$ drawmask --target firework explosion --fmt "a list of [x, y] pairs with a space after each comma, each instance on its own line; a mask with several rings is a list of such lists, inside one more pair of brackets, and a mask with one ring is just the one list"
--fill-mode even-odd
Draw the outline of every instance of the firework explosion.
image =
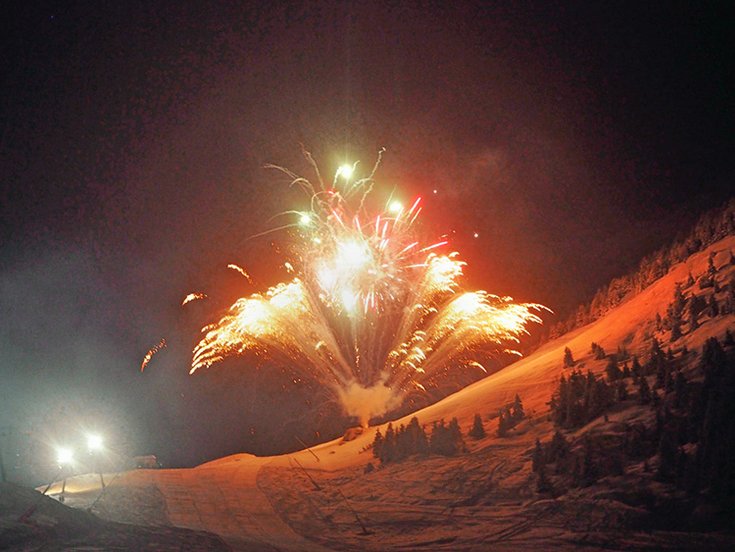
[[542, 322], [536, 313], [545, 308], [538, 304], [514, 304], [511, 298], [492, 295], [482, 291], [462, 291], [457, 284], [465, 264], [457, 258], [457, 253], [441, 253], [447, 244], [444, 240], [425, 245], [417, 238], [416, 222], [422, 209], [420, 197], [407, 206], [391, 198], [382, 208], [371, 212], [370, 205], [375, 184], [373, 178], [381, 158], [366, 178], [352, 179], [356, 166], [342, 166], [329, 186], [324, 183], [314, 161], [306, 154], [317, 174], [317, 186], [283, 168], [271, 166], [286, 173], [310, 198], [310, 210], [284, 213], [294, 221], [286, 227], [293, 241], [289, 269], [296, 277], [260, 293], [236, 300], [222, 319], [201, 329], [204, 336], [194, 349], [191, 373], [230, 356], [251, 352], [288, 367], [297, 375], [316, 380], [331, 392], [348, 415], [357, 417], [361, 424], [396, 407], [412, 392], [425, 392], [426, 386], [463, 369], [486, 370], [477, 360], [501, 352], [517, 353], [508, 345], [517, 343], [528, 322]]

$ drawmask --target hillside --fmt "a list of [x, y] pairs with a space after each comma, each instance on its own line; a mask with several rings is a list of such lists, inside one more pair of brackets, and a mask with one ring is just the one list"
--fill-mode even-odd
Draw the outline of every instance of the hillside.
[[5, 550], [173, 550], [185, 549], [192, 551], [228, 551], [228, 546], [217, 536], [210, 533], [167, 525], [147, 526], [106, 521], [85, 511], [69, 508], [32, 490], [5, 483], [0, 483], [0, 549]]
[[[103, 518], [137, 524], [160, 523], [217, 533], [236, 550], [477, 550], [559, 549], [702, 550], [733, 548], [735, 537], [714, 522], [722, 516], [715, 506], [684, 491], [678, 480], [665, 477], [661, 452], [656, 452], [668, 422], [684, 417], [671, 381], [678, 375], [690, 384], [692, 394], [706, 387], [700, 364], [707, 339], [735, 329], [735, 315], [727, 302], [733, 293], [735, 237], [729, 235], [670, 268], [666, 274], [595, 321], [547, 343], [530, 356], [414, 414], [429, 431], [434, 421], [458, 419], [468, 450], [452, 456], [416, 455], [381, 466], [370, 450], [377, 430], [386, 435], [387, 425], [369, 429], [350, 440], [336, 440], [294, 454], [261, 458], [241, 453], [185, 470], [140, 470], [119, 475], [92, 509]], [[669, 363], [662, 377], [652, 368], [636, 380], [622, 377], [609, 386], [626, 393], [605, 405], [604, 411], [563, 427], [551, 422], [549, 403], [562, 375], [571, 381], [573, 370], [590, 371], [601, 380], [616, 350], [622, 367], [632, 364], [634, 356], [650, 368], [654, 338], [661, 346], [660, 358]], [[537, 438], [547, 452], [556, 429], [562, 428], [573, 462], [552, 458], [546, 472], [536, 464], [534, 449]], [[67, 482], [67, 505], [88, 507], [99, 495], [97, 478], [80, 476]], [[706, 305], [694, 310], [695, 323], [678, 323], [683, 335], [672, 341], [672, 310], [677, 288], [688, 305]], [[497, 437], [498, 413], [518, 395], [526, 414], [504, 437]], [[615, 470], [607, 468], [606, 457], [613, 458], [633, 430], [641, 432], [641, 451], [621, 458]], [[475, 440], [466, 436], [476, 414], [481, 416], [488, 436]], [[654, 395], [651, 404], [643, 403], [638, 394], [642, 379]], [[716, 314], [707, 309], [712, 294], [721, 305]], [[696, 457], [689, 443], [678, 450], [686, 458]], [[573, 473], [586, 474], [593, 469], [597, 473], [582, 484]], [[571, 353], [575, 366], [563, 366], [566, 347]], [[597, 343], [607, 354], [594, 356], [590, 344]], [[409, 416], [392, 422], [394, 428], [409, 424]], [[713, 285], [699, 279], [713, 272]], [[151, 507], [151, 495], [159, 496], [159, 502]], [[60, 485], [53, 486], [51, 494], [60, 493]], [[681, 520], [693, 520], [686, 528]]]

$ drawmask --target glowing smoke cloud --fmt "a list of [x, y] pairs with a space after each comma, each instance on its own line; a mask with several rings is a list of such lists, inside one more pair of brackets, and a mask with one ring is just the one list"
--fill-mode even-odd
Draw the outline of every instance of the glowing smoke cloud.
[[285, 172], [310, 198], [310, 210], [285, 213], [295, 220], [289, 225], [294, 253], [287, 264], [296, 277], [260, 293], [236, 300], [222, 319], [201, 329], [204, 336], [194, 349], [191, 373], [228, 357], [250, 352], [288, 366], [295, 374], [316, 380], [330, 390], [348, 415], [355, 416], [363, 423], [398, 406], [411, 392], [425, 392], [426, 386], [461, 369], [484, 369], [477, 357], [513, 351], [508, 344], [515, 344], [529, 322], [540, 323], [541, 304], [514, 304], [511, 298], [492, 295], [482, 291], [462, 291], [458, 284], [464, 264], [455, 253], [440, 253], [447, 241], [423, 245], [416, 236], [415, 223], [422, 209], [420, 197], [407, 206], [393, 199], [384, 208], [370, 211], [377, 162], [370, 176], [355, 181], [351, 178], [356, 165], [339, 168], [331, 185], [325, 185], [310, 155], [306, 154], [317, 175], [317, 186], [283, 168], [271, 166]]

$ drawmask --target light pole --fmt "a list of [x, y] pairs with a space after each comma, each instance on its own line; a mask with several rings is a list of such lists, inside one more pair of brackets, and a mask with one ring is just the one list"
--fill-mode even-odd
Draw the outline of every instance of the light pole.
[[[59, 465], [60, 470], [64, 470], [65, 466], [66, 467], [70, 466], [73, 462], [73, 450], [69, 448], [62, 447], [57, 450], [57, 461]], [[67, 478], [67, 473], [68, 472], [64, 471], [62, 485], [60, 500], [63, 503], [65, 500], [65, 490]]]
[[105, 490], [105, 484], [102, 472], [100, 468], [99, 454], [103, 449], [103, 440], [101, 436], [97, 434], [91, 434], [87, 436], [87, 444], [90, 456], [92, 454], [94, 465], [94, 469], [98, 472], [100, 479], [102, 489]]

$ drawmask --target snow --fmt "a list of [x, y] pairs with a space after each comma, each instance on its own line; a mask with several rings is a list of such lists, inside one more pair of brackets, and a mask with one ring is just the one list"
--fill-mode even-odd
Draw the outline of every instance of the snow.
[[[732, 549], [733, 539], [722, 535], [632, 531], [621, 526], [645, 526], [647, 511], [625, 505], [614, 497], [640, 481], [634, 473], [591, 490], [576, 490], [555, 501], [538, 497], [530, 482], [530, 454], [536, 438], [547, 440], [554, 429], [546, 419], [548, 401], [563, 370], [563, 349], [569, 346], [579, 366], [600, 373], [606, 362], [593, 360], [589, 347], [594, 340], [611, 353], [623, 342], [631, 354], [647, 352], [656, 312], [664, 314], [677, 282], [684, 283], [690, 271], [696, 278], [706, 270], [709, 252], [735, 250], [735, 237], [729, 237], [670, 269], [668, 274], [594, 323], [548, 343], [528, 357], [416, 413], [422, 424], [457, 417], [465, 433], [478, 412], [485, 420], [519, 393], [529, 418], [504, 439], [494, 437], [495, 422], [485, 423], [489, 436], [479, 441], [468, 440], [469, 454], [451, 458], [412, 459], [364, 474], [367, 463], [378, 464], [367, 448], [375, 436], [374, 427], [348, 441], [338, 439], [292, 454], [270, 457], [236, 454], [186, 470], [138, 470], [104, 477], [110, 483], [101, 497], [98, 475], [78, 476], [67, 480], [67, 504], [91, 510], [102, 518], [142, 525], [175, 526], [220, 535], [234, 550], [489, 550], [561, 549], [596, 550], [611, 546], [620, 549]], [[735, 314], [712, 320], [704, 319], [700, 328], [676, 341], [676, 347], [700, 348], [707, 338], [735, 327]], [[596, 420], [586, 430], [614, 433], [623, 421], [650, 416], [644, 408], [633, 408], [610, 412], [608, 423]], [[735, 267], [723, 267], [718, 278], [729, 282]], [[61, 489], [58, 482], [48, 492], [57, 496]], [[392, 422], [407, 424], [412, 415]]]
[[172, 550], [209, 551], [228, 550], [228, 546], [217, 535], [175, 527], [168, 523], [155, 526], [143, 526], [106, 521], [85, 511], [67, 507], [52, 499], [32, 490], [5, 483], [0, 483], [0, 549], [7, 551], [56, 550], [84, 550], [95, 551], [118, 550]]

